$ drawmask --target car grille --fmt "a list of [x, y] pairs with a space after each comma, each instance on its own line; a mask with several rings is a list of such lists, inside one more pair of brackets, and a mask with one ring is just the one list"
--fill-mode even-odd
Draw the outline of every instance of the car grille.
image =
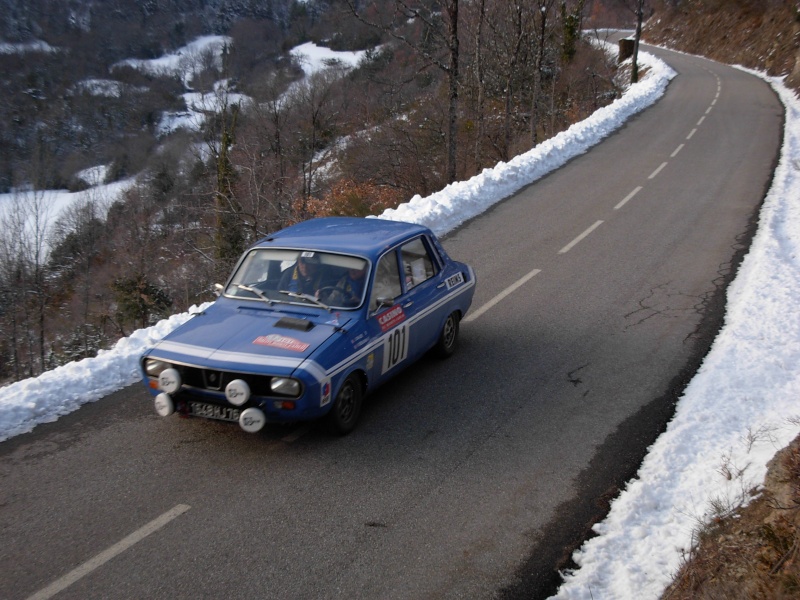
[[237, 379], [242, 379], [249, 385], [252, 395], [259, 396], [271, 396], [270, 383], [272, 377], [268, 375], [258, 375], [237, 373], [186, 366], [176, 366], [180, 373], [183, 383], [189, 387], [218, 392], [222, 392], [230, 381]]

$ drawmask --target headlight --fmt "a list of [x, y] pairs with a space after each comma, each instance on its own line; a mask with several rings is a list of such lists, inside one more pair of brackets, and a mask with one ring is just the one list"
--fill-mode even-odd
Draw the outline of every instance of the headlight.
[[278, 377], [271, 378], [270, 387], [272, 392], [277, 395], [292, 397], [297, 397], [300, 393], [300, 382], [294, 379]]
[[160, 360], [147, 358], [145, 361], [145, 368], [146, 374], [150, 377], [156, 378], [165, 370], [172, 366], [168, 363]]

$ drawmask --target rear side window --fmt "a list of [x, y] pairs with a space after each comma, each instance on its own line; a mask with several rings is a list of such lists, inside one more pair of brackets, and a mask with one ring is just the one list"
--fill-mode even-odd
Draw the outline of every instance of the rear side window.
[[403, 273], [406, 289], [410, 289], [422, 283], [432, 277], [436, 274], [436, 263], [432, 258], [425, 243], [421, 237], [407, 243], [401, 247], [401, 260], [403, 267]]

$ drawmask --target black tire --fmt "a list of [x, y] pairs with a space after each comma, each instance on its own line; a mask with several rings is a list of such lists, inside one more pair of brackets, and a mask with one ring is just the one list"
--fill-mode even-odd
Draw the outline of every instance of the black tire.
[[346, 435], [355, 429], [360, 415], [363, 399], [363, 389], [359, 377], [355, 374], [350, 374], [342, 385], [330, 411], [326, 417], [327, 423], [332, 432], [339, 435]]
[[453, 311], [447, 318], [444, 323], [439, 339], [435, 348], [435, 354], [441, 358], [448, 358], [454, 354], [457, 344], [460, 318], [459, 313]]

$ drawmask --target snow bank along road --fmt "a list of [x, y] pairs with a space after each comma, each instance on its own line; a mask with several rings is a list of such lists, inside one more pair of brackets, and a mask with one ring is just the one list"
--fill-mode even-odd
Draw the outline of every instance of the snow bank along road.
[[443, 598], [534, 597], [554, 591], [556, 562], [598, 511], [597, 505], [634, 472], [645, 451], [671, 414], [674, 388], [707, 345], [721, 311], [719, 290], [746, 238], [780, 145], [781, 106], [766, 83], [745, 73], [695, 58], [660, 51], [678, 72], [665, 97], [595, 149], [460, 228], [445, 241], [451, 254], [474, 265], [480, 280], [473, 313], [463, 325], [461, 350], [448, 362], [424, 361], [372, 398], [359, 429], [346, 439], [335, 439], [309, 428], [275, 428], [255, 437], [233, 427], [202, 421], [156, 418], [144, 389], [130, 388], [0, 446], [2, 526], [0, 598], [181, 598], [210, 597]]

